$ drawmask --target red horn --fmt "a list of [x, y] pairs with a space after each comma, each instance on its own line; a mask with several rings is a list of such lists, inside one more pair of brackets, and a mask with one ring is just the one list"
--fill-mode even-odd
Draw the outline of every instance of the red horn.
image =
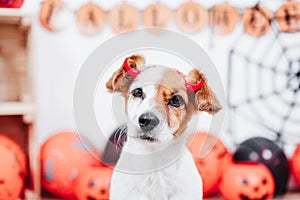
[[202, 88], [204, 83], [204, 79], [200, 79], [199, 83], [195, 84], [191, 83], [187, 81], [185, 81], [185, 87], [186, 87], [188, 91], [192, 92], [196, 92]]
[[[196, 92], [202, 88], [204, 83], [204, 79], [200, 79], [199, 83], [195, 84], [189, 82], [185, 80], [185, 86], [189, 92]], [[181, 72], [177, 70], [177, 71], [181, 76], [182, 74]]]
[[123, 66], [126, 72], [134, 79], [141, 73], [141, 71], [137, 69], [131, 67], [128, 62], [128, 58], [126, 58], [123, 64]]

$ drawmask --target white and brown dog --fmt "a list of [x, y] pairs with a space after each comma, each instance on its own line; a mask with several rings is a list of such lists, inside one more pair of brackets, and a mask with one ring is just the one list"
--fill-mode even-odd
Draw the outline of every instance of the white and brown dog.
[[201, 178], [195, 166], [194, 161], [185, 144], [185, 129], [192, 115], [198, 111], [203, 111], [213, 115], [218, 112], [221, 108], [220, 104], [211, 90], [208, 86], [205, 77], [198, 71], [194, 69], [186, 76], [174, 69], [166, 67], [145, 65], [145, 61], [143, 57], [138, 55], [134, 55], [125, 59], [124, 63], [112, 76], [109, 80], [106, 85], [109, 91], [113, 93], [120, 93], [125, 97], [126, 103], [126, 113], [128, 117], [128, 126], [127, 141], [124, 145], [120, 158], [115, 168], [112, 178], [110, 192], [110, 200], [181, 200], [185, 199], [192, 200], [198, 200], [202, 199], [202, 183]]

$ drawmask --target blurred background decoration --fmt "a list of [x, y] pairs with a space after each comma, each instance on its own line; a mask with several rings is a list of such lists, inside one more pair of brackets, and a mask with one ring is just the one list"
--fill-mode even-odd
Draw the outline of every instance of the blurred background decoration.
[[[107, 199], [109, 195], [109, 186], [113, 168], [119, 157], [127, 132], [126, 125], [117, 124], [109, 113], [105, 113], [105, 121], [99, 121], [104, 124], [103, 131], [108, 134], [107, 138], [97, 133], [90, 135], [63, 130], [77, 130], [73, 118], [73, 91], [77, 75], [83, 63], [91, 52], [104, 41], [120, 33], [145, 27], [165, 28], [180, 32], [193, 40], [205, 49], [214, 62], [224, 84], [227, 98], [225, 125], [221, 133], [206, 133], [210, 124], [202, 123], [197, 133], [191, 133], [192, 142], [188, 145], [203, 180], [205, 198], [221, 198], [233, 200], [282, 198], [283, 199], [300, 199], [300, 139], [299, 135], [300, 125], [300, 2], [296, 0], [267, 0], [227, 1], [213, 0], [209, 1], [201, 0], [188, 1], [184, 0], [161, 1], [114, 0], [110, 1], [94, 0], [90, 1], [74, 0], [0, 0], [0, 188], [0, 199], [14, 200], [18, 198], [31, 200], [40, 198], [89, 200], [94, 199]], [[148, 63], [158, 63], [152, 57]]]
[[239, 20], [243, 21], [245, 32], [253, 36], [258, 37], [267, 33], [270, 29], [272, 19], [276, 21], [282, 32], [296, 32], [300, 30], [298, 19], [300, 12], [300, 2], [289, 0], [285, 3], [274, 13], [260, 5], [259, 1], [254, 7], [245, 9], [232, 6], [227, 3], [219, 3], [206, 10], [200, 3], [193, 1], [189, 1], [172, 10], [159, 1], [150, 5], [143, 10], [138, 11], [135, 7], [134, 3], [123, 2], [116, 5], [110, 10], [104, 12], [98, 4], [92, 1], [87, 3], [74, 12], [63, 0], [46, 0], [41, 4], [40, 17], [41, 24], [47, 29], [52, 31], [57, 30], [61, 27], [62, 21], [65, 21], [67, 12], [77, 14], [77, 22], [80, 30], [83, 31], [80, 27], [84, 24], [90, 24], [84, 29], [89, 29], [93, 28], [100, 29], [93, 34], [86, 34], [89, 35], [100, 34], [101, 27], [108, 16], [109, 22], [114, 32], [118, 33], [126, 31], [134, 30], [139, 22], [142, 21], [145, 27], [168, 28], [171, 16], [175, 16], [173, 20], [175, 20], [180, 30], [189, 33], [198, 33], [208, 23], [213, 33], [225, 35], [231, 33]]
[[0, 8], [20, 8], [22, 5], [24, 1], [25, 0], [1, 0], [0, 3]]

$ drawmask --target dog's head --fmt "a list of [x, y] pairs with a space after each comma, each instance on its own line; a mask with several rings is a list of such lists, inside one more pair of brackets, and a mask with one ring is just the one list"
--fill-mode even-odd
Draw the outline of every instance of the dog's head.
[[129, 118], [128, 127], [128, 136], [138, 138], [152, 142], [157, 141], [169, 141], [179, 135], [185, 130], [187, 123], [195, 112], [200, 111], [208, 112], [210, 114], [215, 114], [221, 109], [221, 105], [207, 84], [205, 77], [197, 70], [192, 70], [186, 76], [174, 69], [161, 66], [146, 66], [144, 57], [133, 55], [125, 60], [123, 65], [115, 72], [106, 84], [107, 89], [111, 92], [121, 93], [125, 97], [126, 103], [126, 112]]

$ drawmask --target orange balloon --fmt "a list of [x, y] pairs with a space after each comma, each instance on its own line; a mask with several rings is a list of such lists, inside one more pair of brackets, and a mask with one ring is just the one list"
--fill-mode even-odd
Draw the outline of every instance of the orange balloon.
[[107, 167], [92, 167], [94, 168], [89, 167], [91, 168], [86, 168], [82, 170], [77, 180], [76, 180], [74, 188], [76, 199], [80, 200], [99, 199], [109, 199], [109, 197], [110, 183], [113, 170], [111, 168]]
[[221, 170], [220, 166], [222, 166], [223, 161], [228, 152], [226, 148], [220, 140], [214, 136], [209, 134], [203, 133], [197, 133], [189, 136], [188, 141], [192, 141], [191, 145], [187, 144], [192, 154], [196, 164], [198, 170], [202, 178], [203, 184], [203, 192], [204, 196], [208, 196], [213, 193], [215, 193], [217, 188], [217, 184], [220, 178], [221, 174]]
[[260, 199], [269, 200], [273, 197], [275, 189], [275, 185], [274, 180], [271, 173], [265, 165], [257, 163], [252, 163], [241, 162], [237, 163], [232, 163], [226, 167], [226, 168], [223, 172], [222, 177], [219, 183], [219, 190], [222, 196], [226, 200], [230, 200], [253, 199]]
[[81, 141], [76, 133], [68, 131], [58, 133], [50, 138], [45, 142], [41, 148], [40, 156], [41, 162], [42, 186], [50, 192], [60, 197], [74, 199], [74, 194], [73, 185], [81, 170], [87, 167], [92, 165], [99, 166], [101, 165], [99, 161], [94, 157], [100, 158], [100, 153], [91, 145], [85, 141]]
[[1, 163], [0, 168], [0, 199], [7, 200], [15, 200], [19, 198], [23, 190], [24, 186], [24, 179], [21, 168], [15, 157], [14, 153], [5, 147], [1, 145], [0, 146], [0, 157], [3, 162]]
[[299, 186], [300, 186], [300, 144], [298, 145], [297, 146], [291, 159], [290, 166], [291, 164], [291, 169], [292, 173], [295, 178], [296, 181]]

